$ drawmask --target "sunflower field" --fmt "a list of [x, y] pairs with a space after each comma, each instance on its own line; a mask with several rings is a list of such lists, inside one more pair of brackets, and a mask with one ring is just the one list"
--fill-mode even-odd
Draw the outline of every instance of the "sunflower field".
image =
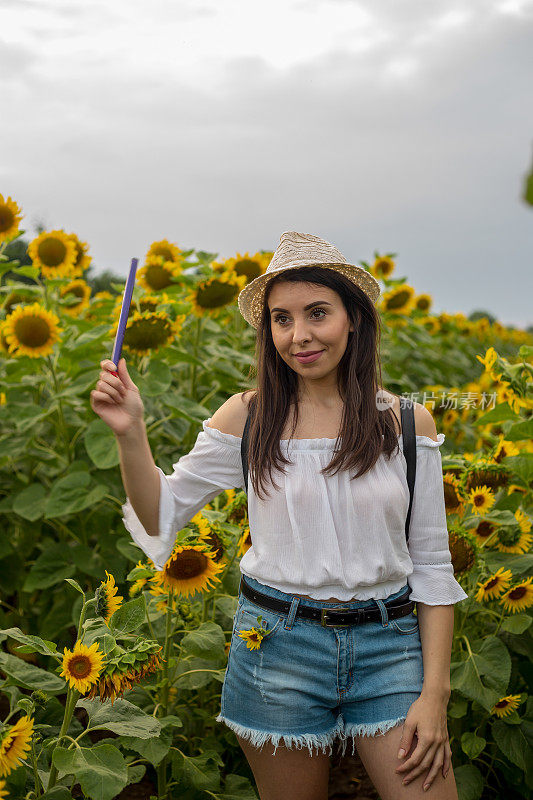
[[[0, 449], [2, 534], [0, 546], [0, 797], [50, 800], [178, 797], [184, 800], [252, 800], [257, 797], [252, 775], [234, 733], [217, 721], [240, 576], [239, 560], [251, 545], [245, 493], [225, 490], [176, 534], [175, 548], [161, 571], [136, 546], [122, 524], [123, 491], [115, 436], [90, 407], [89, 396], [98, 379], [102, 359], [110, 358], [125, 283], [112, 280], [109, 291], [93, 292], [86, 276], [91, 262], [88, 244], [64, 230], [41, 231], [31, 242], [23, 240], [22, 211], [13, 198], [0, 195], [0, 256], [1, 296]], [[432, 296], [415, 291], [403, 276], [395, 277], [397, 254], [376, 252], [364, 265], [383, 285], [378, 307], [382, 323], [381, 358], [384, 386], [426, 405], [446, 439], [442, 447], [443, 479], [454, 573], [469, 597], [456, 605], [448, 727], [460, 800], [510, 797], [533, 798], [533, 633], [532, 624], [533, 336], [527, 331], [505, 326], [489, 315], [431, 314]], [[147, 433], [156, 464], [170, 475], [173, 463], [192, 448], [202, 422], [231, 395], [253, 385], [255, 332], [242, 318], [235, 299], [244, 285], [266, 270], [273, 252], [262, 250], [217, 262], [217, 254], [188, 249], [164, 240], [152, 242], [138, 271], [123, 347], [129, 373], [143, 397]], [[247, 647], [260, 647], [262, 627], [247, 632]]]

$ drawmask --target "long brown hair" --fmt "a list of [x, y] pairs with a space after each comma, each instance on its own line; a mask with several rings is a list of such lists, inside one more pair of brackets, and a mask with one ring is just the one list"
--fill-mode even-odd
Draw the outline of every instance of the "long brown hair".
[[295, 407], [293, 434], [298, 420], [298, 376], [279, 355], [273, 341], [268, 303], [270, 292], [275, 284], [283, 282], [301, 282], [324, 285], [337, 292], [355, 329], [349, 333], [346, 349], [338, 365], [338, 391], [344, 403], [340, 435], [343, 444], [339, 447], [337, 438], [334, 457], [320, 474], [334, 473], [342, 469], [358, 469], [353, 478], [359, 477], [372, 468], [383, 451], [388, 457], [399, 444], [393, 421], [394, 411], [388, 406], [383, 412], [376, 407], [376, 392], [382, 387], [379, 348], [381, 333], [379, 316], [372, 302], [363, 291], [341, 273], [322, 267], [302, 267], [271, 278], [266, 287], [261, 320], [257, 330], [255, 356], [257, 367], [255, 394], [249, 401], [250, 421], [248, 451], [248, 463], [251, 481], [256, 495], [262, 499], [260, 487], [264, 488], [266, 471], [275, 487], [272, 475], [273, 468], [286, 472], [281, 465], [291, 463], [281, 452], [280, 440], [292, 403]]

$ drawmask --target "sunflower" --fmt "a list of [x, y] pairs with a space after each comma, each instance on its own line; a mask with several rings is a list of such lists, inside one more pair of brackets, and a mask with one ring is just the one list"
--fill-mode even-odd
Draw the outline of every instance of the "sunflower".
[[104, 654], [99, 649], [97, 642], [88, 647], [78, 640], [76, 643], [73, 652], [64, 647], [64, 655], [60, 675], [66, 679], [70, 687], [76, 689], [83, 694], [97, 681], [100, 673], [102, 671]]
[[224, 568], [224, 564], [217, 564], [210, 549], [203, 543], [187, 545], [176, 545], [171, 555], [165, 564], [162, 571], [158, 571], [154, 577], [154, 584], [167, 591], [171, 590], [179, 594], [187, 596], [210, 589], [210, 584], [220, 580], [217, 576]]
[[499, 356], [494, 347], [489, 347], [485, 354], [484, 358], [478, 354], [476, 354], [476, 358], [484, 365], [486, 371], [493, 379], [497, 379], [494, 374], [493, 368]]
[[252, 541], [251, 536], [249, 525], [245, 525], [243, 528], [243, 532], [239, 538], [238, 543], [237, 556], [241, 556], [245, 554], [252, 545]]
[[53, 353], [54, 344], [60, 340], [59, 334], [64, 330], [58, 326], [59, 319], [54, 313], [47, 310], [37, 302], [30, 305], [17, 307], [6, 319], [2, 328], [2, 332], [8, 344], [9, 354], [16, 357], [25, 355], [35, 358], [40, 358]]
[[[111, 307], [111, 302], [117, 296], [107, 291], [101, 291], [93, 295], [89, 300], [89, 308], [85, 314], [85, 320], [90, 321], [96, 321], [101, 319], [104, 314], [107, 319], [107, 316]], [[120, 303], [122, 303], [122, 297], [120, 297]]]
[[441, 420], [441, 424], [445, 431], [447, 433], [452, 431], [454, 426], [455, 421], [459, 418], [459, 413], [455, 409], [451, 408], [445, 410], [442, 416]]
[[478, 544], [484, 546], [489, 538], [495, 531], [497, 526], [491, 522], [485, 520], [481, 520], [478, 524], [476, 528], [473, 529], [473, 533], [478, 541]]
[[220, 310], [231, 304], [247, 282], [246, 275], [237, 275], [229, 270], [224, 272], [216, 273], [214, 277], [199, 282], [188, 294], [184, 299], [191, 304], [191, 310], [196, 316], [201, 317], [208, 315], [214, 317], [218, 316]]
[[138, 284], [148, 292], [157, 292], [162, 290], [177, 283], [176, 279], [182, 273], [182, 264], [171, 260], [166, 260], [163, 256], [155, 255], [150, 255], [146, 257], [145, 265], [138, 270], [136, 274], [136, 280]]
[[112, 706], [117, 696], [123, 696], [124, 691], [132, 689], [134, 684], [140, 683], [146, 675], [154, 672], [162, 666], [161, 661], [166, 660], [161, 657], [162, 646], [155, 641], [140, 639], [126, 649], [117, 644], [107, 653], [107, 663], [101, 674], [91, 687], [87, 695], [88, 700], [97, 697], [102, 703], [110, 699]]
[[8, 774], [14, 769], [18, 767], [25, 756], [25, 752], [31, 748], [31, 740], [33, 732], [33, 719], [26, 714], [18, 719], [15, 724], [4, 729], [0, 734], [1, 739], [0, 746], [0, 774], [2, 777]]
[[490, 489], [494, 491], [503, 486], [507, 485], [509, 478], [509, 473], [505, 466], [493, 463], [485, 459], [477, 459], [476, 462], [468, 466], [463, 477], [463, 489], [466, 493], [478, 486], [485, 485]]
[[95, 607], [96, 613], [104, 618], [106, 623], [109, 623], [110, 618], [115, 611], [121, 606], [123, 597], [117, 595], [118, 588], [116, 587], [114, 577], [105, 570], [107, 576], [107, 580], [101, 582], [95, 593], [96, 606]]
[[266, 632], [263, 628], [257, 628], [253, 627], [252, 629], [240, 631], [238, 634], [239, 637], [246, 641], [246, 645], [249, 650], [256, 650], [260, 648], [262, 640]]
[[[169, 306], [172, 302], [168, 294], [164, 290], [160, 294], [146, 293], [136, 301], [132, 299], [128, 313], [128, 318], [132, 317], [136, 311], [141, 313], [145, 311], [156, 312], [158, 306], [168, 304]], [[112, 318], [118, 325], [122, 308], [122, 296], [116, 296], [114, 299], [114, 306], [112, 312]]]
[[477, 486], [471, 490], [468, 496], [468, 500], [472, 506], [472, 514], [484, 514], [491, 508], [495, 501], [494, 492], [485, 485], [481, 486]]
[[170, 261], [179, 264], [182, 260], [182, 251], [178, 246], [173, 243], [171, 243], [166, 239], [153, 242], [150, 246], [146, 256], [147, 260], [150, 256], [162, 257], [164, 261]]
[[10, 197], [5, 198], [0, 193], [0, 245], [4, 242], [8, 241], [17, 235], [19, 229], [19, 225], [22, 217], [22, 211], [16, 202]]
[[440, 329], [440, 324], [436, 317], [430, 315], [419, 319], [418, 323], [422, 325], [429, 333], [433, 335], [438, 333]]
[[[186, 315], [178, 315], [174, 322], [166, 312], [162, 311], [153, 312], [147, 311], [140, 312], [135, 309], [127, 321], [123, 346], [129, 352], [141, 356], [148, 355], [170, 344], [178, 335], [185, 320]], [[118, 322], [116, 320], [109, 333], [110, 337], [114, 338], [118, 329]]]
[[17, 307], [30, 304], [35, 301], [35, 294], [28, 291], [18, 290], [11, 291], [7, 296], [2, 306], [7, 316]]
[[476, 562], [477, 549], [474, 536], [459, 528], [450, 530], [448, 535], [449, 541], [449, 546], [454, 572], [457, 575], [461, 575], [470, 571]]
[[225, 509], [227, 513], [227, 521], [231, 524], [242, 526], [247, 520], [247, 512], [248, 510], [246, 493], [242, 491], [236, 494], [234, 499], [228, 503]]
[[44, 231], [29, 244], [28, 252], [34, 266], [38, 267], [46, 278], [56, 278], [71, 277], [77, 256], [76, 243], [62, 229], [49, 232]]
[[533, 576], [532, 576], [507, 589], [500, 599], [505, 610], [513, 613], [518, 612], [533, 605], [533, 586], [531, 585], [533, 581]]
[[[143, 587], [148, 586], [148, 577], [141, 577], [136, 579], [135, 579], [129, 589], [129, 595], [132, 597], [136, 596], [142, 589]], [[136, 568], [148, 569], [141, 560], [136, 563]]]
[[60, 296], [70, 301], [76, 299], [78, 302], [61, 305], [61, 311], [69, 316], [77, 318], [84, 309], [89, 308], [90, 304], [91, 287], [82, 279], [77, 279], [60, 288]]
[[494, 462], [498, 463], [507, 456], [512, 456], [520, 454], [520, 449], [515, 445], [512, 442], [506, 441], [504, 435], [500, 435], [498, 443], [494, 452], [493, 457]]
[[91, 264], [92, 258], [88, 253], [88, 244], [79, 239], [76, 234], [72, 233], [66, 235], [75, 243], [76, 255], [76, 259], [72, 268], [71, 269], [70, 277], [75, 278], [81, 277]]
[[443, 484], [446, 513], [459, 513], [462, 509], [462, 500], [460, 492], [460, 480], [457, 478], [447, 470], [443, 476]]
[[533, 535], [522, 531], [519, 526], [515, 528], [502, 528], [498, 533], [498, 538], [496, 542], [496, 547], [498, 551], [519, 554], [523, 554], [529, 551], [533, 540]]
[[500, 699], [491, 710], [491, 713], [501, 718], [509, 714], [520, 705], [521, 699], [521, 695], [510, 695]]
[[513, 576], [511, 570], [506, 570], [501, 566], [496, 572], [484, 581], [477, 583], [478, 590], [475, 596], [476, 601], [480, 602], [487, 601], [498, 598], [508, 587]]
[[503, 383], [502, 385], [496, 388], [496, 402], [499, 404], [506, 402], [515, 413], [519, 413], [521, 407], [527, 408], [528, 403], [527, 399], [522, 398], [510, 389], [508, 383]]
[[509, 495], [514, 494], [512, 493], [516, 492], [523, 494], [526, 494], [528, 490], [527, 489], [526, 487], [515, 484], [509, 484], [507, 488], [508, 494]]
[[211, 552], [214, 561], [218, 563], [224, 556], [225, 548], [221, 539], [215, 529], [215, 526], [210, 524], [200, 513], [190, 521], [194, 522], [196, 517], [200, 517], [198, 524], [199, 533], [198, 540], [207, 546]]
[[388, 278], [392, 273], [395, 267], [395, 263], [391, 257], [387, 256], [376, 256], [374, 263], [369, 268], [369, 272], [377, 279]]
[[415, 292], [414, 288], [406, 283], [391, 290], [383, 295], [380, 304], [382, 311], [397, 314], [408, 314], [412, 309], [414, 304], [413, 300]]
[[418, 310], [427, 313], [431, 306], [433, 301], [431, 295], [423, 293], [424, 294], [417, 295], [414, 299], [414, 307]]
[[243, 255], [237, 253], [235, 257], [228, 259], [222, 263], [214, 262], [212, 264], [213, 271], [217, 273], [229, 272], [234, 273], [239, 276], [245, 276], [247, 284], [257, 277], [265, 273], [272, 257], [270, 253], [262, 253], [258, 252], [252, 255], [247, 252]]

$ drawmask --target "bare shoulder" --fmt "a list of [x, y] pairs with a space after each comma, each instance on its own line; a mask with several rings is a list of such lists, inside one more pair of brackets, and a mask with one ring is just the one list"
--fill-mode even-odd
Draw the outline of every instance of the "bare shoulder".
[[215, 428], [223, 433], [231, 434], [242, 439], [242, 437], [247, 418], [249, 401], [255, 393], [255, 390], [249, 390], [231, 395], [213, 414], [207, 427]]
[[[415, 431], [416, 435], [420, 435], [427, 436], [437, 442], [437, 431], [434, 419], [430, 411], [423, 405], [415, 401], [414, 404], [414, 411]], [[394, 413], [396, 432], [400, 434], [401, 428], [400, 396], [394, 394], [386, 390], [382, 389], [383, 394], [389, 399], [391, 408]]]
[[416, 434], [426, 436], [437, 442], [437, 431], [434, 419], [430, 411], [423, 405], [415, 402], [414, 407], [415, 430]]

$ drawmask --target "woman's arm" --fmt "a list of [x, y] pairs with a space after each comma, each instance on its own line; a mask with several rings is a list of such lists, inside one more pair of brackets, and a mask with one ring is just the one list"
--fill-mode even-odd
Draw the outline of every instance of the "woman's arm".
[[450, 683], [450, 669], [454, 622], [454, 604], [448, 605], [433, 606], [422, 603], [417, 603], [417, 612], [423, 656], [423, 668], [424, 672], [423, 693], [430, 695], [447, 704], [451, 692]]

